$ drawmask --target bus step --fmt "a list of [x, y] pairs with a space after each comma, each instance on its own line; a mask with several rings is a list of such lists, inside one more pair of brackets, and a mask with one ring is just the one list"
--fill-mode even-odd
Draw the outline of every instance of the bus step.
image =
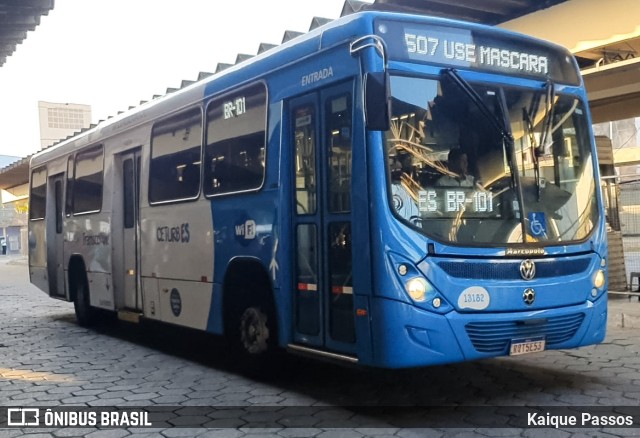
[[335, 353], [308, 347], [294, 344], [289, 344], [286, 349], [292, 353], [310, 357], [316, 357], [343, 362], [347, 362], [353, 364], [358, 364], [358, 358], [353, 356]]
[[141, 319], [142, 314], [138, 312], [123, 310], [121, 310], [117, 312], [118, 319], [124, 321], [136, 324], [140, 322], [140, 317]]

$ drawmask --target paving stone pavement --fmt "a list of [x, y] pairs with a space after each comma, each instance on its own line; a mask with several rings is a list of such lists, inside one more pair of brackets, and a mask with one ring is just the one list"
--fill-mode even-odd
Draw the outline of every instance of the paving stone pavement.
[[[287, 355], [280, 364], [280, 372], [269, 379], [257, 379], [241, 374], [227, 356], [219, 339], [196, 332], [153, 324], [137, 326], [120, 323], [87, 329], [76, 326], [72, 304], [53, 300], [29, 284], [24, 259], [0, 258], [0, 403], [1, 407], [58, 406], [98, 409], [102, 407], [165, 409], [152, 428], [0, 428], [0, 438], [85, 436], [93, 438], [144, 437], [373, 437], [460, 437], [513, 436], [529, 437], [638, 436], [640, 429], [607, 427], [530, 429], [513, 420], [514, 415], [539, 406], [594, 407], [628, 407], [640, 423], [640, 325], [633, 324], [640, 315], [640, 301], [617, 295], [610, 297], [608, 338], [602, 344], [574, 350], [548, 351], [528, 356], [502, 358], [418, 369], [394, 371], [344, 367]], [[411, 421], [428, 412], [433, 423]], [[172, 422], [194, 424], [200, 427], [170, 427]], [[516, 426], [495, 428], [497, 421]], [[404, 418], [397, 428], [394, 419]], [[437, 409], [447, 405], [450, 412]]]

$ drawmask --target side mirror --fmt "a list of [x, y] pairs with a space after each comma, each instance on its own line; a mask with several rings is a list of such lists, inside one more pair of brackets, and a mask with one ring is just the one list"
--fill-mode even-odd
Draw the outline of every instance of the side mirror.
[[364, 88], [365, 121], [366, 126], [369, 130], [386, 131], [390, 129], [390, 117], [391, 113], [390, 108], [390, 96], [389, 75], [385, 72], [370, 72], [365, 75]]

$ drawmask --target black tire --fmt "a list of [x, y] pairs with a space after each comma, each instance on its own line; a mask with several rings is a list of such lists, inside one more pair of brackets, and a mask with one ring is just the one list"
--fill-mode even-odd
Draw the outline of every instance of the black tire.
[[78, 324], [83, 327], [89, 327], [93, 325], [97, 322], [97, 311], [90, 305], [89, 298], [89, 289], [87, 280], [85, 274], [78, 274], [74, 282], [75, 293], [74, 304], [75, 313]]
[[245, 356], [259, 356], [267, 354], [270, 349], [269, 340], [271, 332], [270, 326], [269, 316], [262, 306], [249, 306], [244, 309], [239, 319], [239, 339], [241, 346], [241, 350]]
[[279, 353], [277, 343], [277, 325], [273, 308], [265, 303], [260, 301], [252, 303], [244, 303], [237, 306], [233, 317], [229, 320], [228, 331], [228, 338], [230, 342], [235, 364], [242, 371], [252, 376], [265, 377], [271, 376], [277, 368], [276, 363], [279, 359]]

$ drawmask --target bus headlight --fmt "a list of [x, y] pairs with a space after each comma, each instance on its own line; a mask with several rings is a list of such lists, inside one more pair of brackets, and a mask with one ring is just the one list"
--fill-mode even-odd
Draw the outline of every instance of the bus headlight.
[[415, 301], [420, 302], [425, 301], [426, 298], [427, 284], [425, 280], [421, 278], [416, 277], [409, 280], [405, 285], [407, 291], [410, 297]]
[[595, 276], [594, 277], [593, 283], [595, 287], [599, 289], [603, 287], [605, 283], [605, 279], [606, 279], [604, 270], [598, 270]]

